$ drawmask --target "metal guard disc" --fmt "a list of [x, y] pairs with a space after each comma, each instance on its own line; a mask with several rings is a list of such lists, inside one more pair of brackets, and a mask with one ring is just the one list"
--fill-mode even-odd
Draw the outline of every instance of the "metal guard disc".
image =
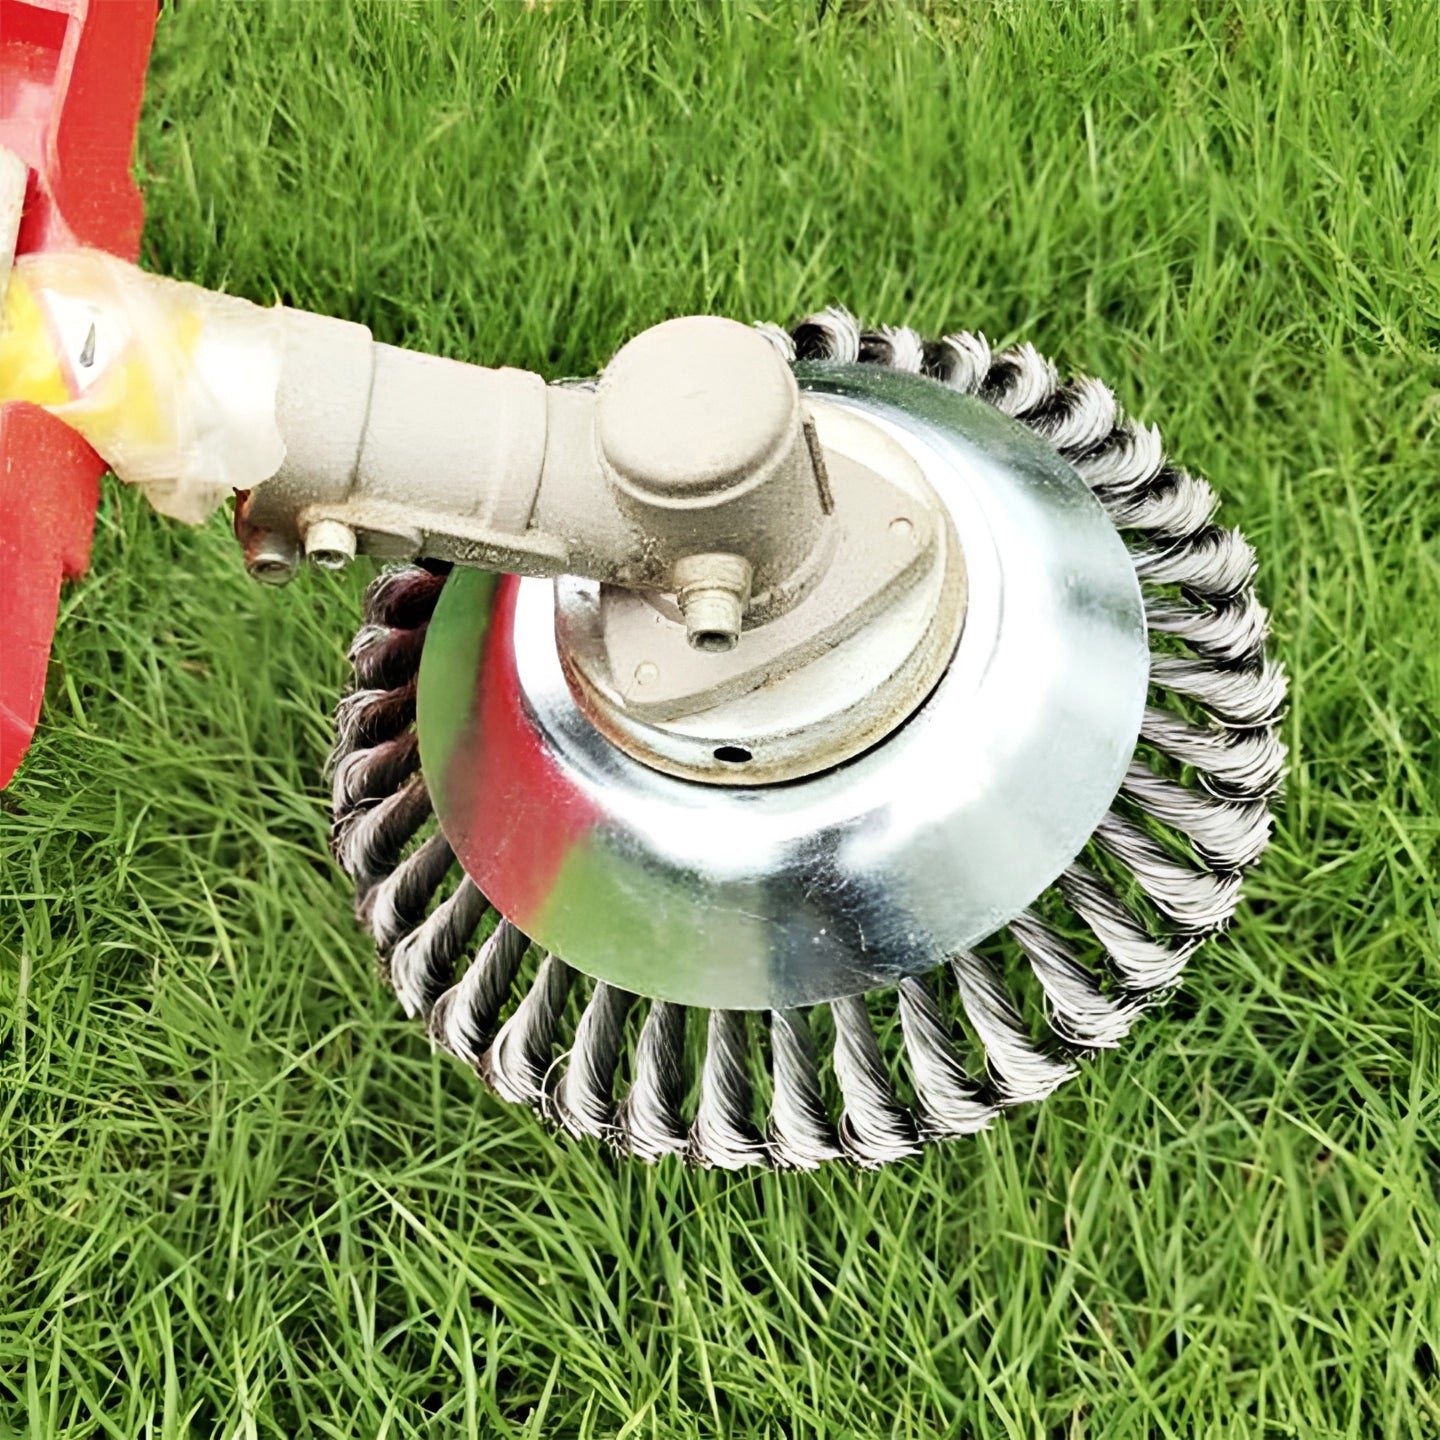
[[924, 377], [859, 365], [808, 362], [794, 366], [802, 388], [822, 401], [856, 409], [905, 446], [952, 512], [970, 577], [965, 630], [950, 668], [920, 710], [879, 745], [833, 770], [788, 784], [730, 789], [665, 776], [624, 754], [596, 732], [574, 704], [555, 649], [553, 585], [460, 568], [451, 575], [429, 626], [419, 678], [418, 723], [423, 768], [442, 829], [466, 871], [497, 909], [535, 941], [586, 974], [639, 994], [712, 1009], [790, 1009], [893, 984], [992, 934], [1023, 911], [1076, 857], [1114, 799], [1138, 738], [1150, 667], [1146, 628], [1136, 570], [1118, 533], [1079, 475], [1041, 440], [988, 405]]

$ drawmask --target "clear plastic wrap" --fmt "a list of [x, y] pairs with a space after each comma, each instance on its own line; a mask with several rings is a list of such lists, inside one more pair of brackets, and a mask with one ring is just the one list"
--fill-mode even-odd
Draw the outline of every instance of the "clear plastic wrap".
[[286, 454], [275, 413], [283, 346], [280, 311], [156, 276], [98, 250], [79, 250], [22, 256], [13, 266], [0, 325], [0, 401], [25, 400], [42, 406], [81, 433], [122, 480], [139, 485], [157, 511], [189, 522], [200, 521], [234, 490], [250, 488], [276, 473]]

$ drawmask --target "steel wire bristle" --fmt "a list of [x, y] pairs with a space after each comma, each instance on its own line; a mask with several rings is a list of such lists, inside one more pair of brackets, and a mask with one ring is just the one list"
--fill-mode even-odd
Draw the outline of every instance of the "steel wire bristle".
[[1135, 502], [1150, 492], [1165, 463], [1164, 449], [1158, 430], [1153, 426], [1143, 426], [1126, 418], [1116, 423], [1107, 440], [1071, 461], [1075, 468], [1103, 502]]
[[708, 1011], [706, 1048], [701, 1070], [699, 1099], [689, 1133], [686, 1153], [691, 1162], [705, 1168], [739, 1169], [766, 1161], [766, 1145], [753, 1120], [754, 1094], [748, 1070], [748, 1051], [745, 1013], [725, 1010]]
[[1047, 998], [1052, 1028], [1061, 1039], [1078, 1048], [1115, 1048], [1125, 1038], [1143, 1010], [1143, 1003], [1134, 998], [1117, 1000], [1106, 996], [1094, 975], [1084, 967], [1057, 934], [1034, 916], [1025, 913], [1013, 920], [1006, 929], [1026, 956]]
[[1164, 943], [1157, 941], [1104, 881], [1077, 862], [1062, 876], [1058, 886], [1068, 905], [1093, 932], [1108, 957], [1112, 970], [1124, 987], [1147, 997], [1174, 985], [1203, 937], [1193, 934]]
[[357, 635], [346, 657], [354, 669], [357, 686], [362, 689], [388, 689], [403, 688], [416, 674], [428, 627], [422, 625], [408, 629], [396, 629], [388, 626], [365, 625]]
[[419, 767], [418, 739], [412, 729], [372, 747], [352, 750], [334, 759], [332, 766], [332, 811], [335, 825], [340, 825], [367, 802], [374, 802], [393, 794]]
[[373, 747], [401, 736], [413, 724], [415, 716], [415, 686], [413, 680], [391, 690], [371, 689], [357, 690], [343, 697], [336, 710], [337, 739], [332, 754], [332, 763], [356, 750]]
[[1259, 667], [1244, 669], [1223, 669], [1199, 659], [1187, 659], [1165, 655], [1152, 658], [1151, 684], [1200, 703], [1221, 723], [1246, 728], [1256, 728], [1274, 723], [1284, 702], [1287, 688], [1283, 668], [1267, 659]]
[[851, 996], [828, 1002], [835, 1029], [833, 1068], [844, 1101], [839, 1123], [840, 1142], [847, 1156], [867, 1169], [911, 1155], [919, 1150], [919, 1140], [913, 1118], [897, 1099], [862, 996]]
[[[502, 918], [480, 947], [464, 973], [438, 996], [429, 1015], [429, 1031], [435, 1043], [479, 1070], [529, 943], [527, 936]], [[462, 884], [483, 907], [485, 902], [468, 878]], [[452, 933], [458, 935], [463, 925], [457, 923]], [[479, 922], [479, 917], [470, 928], [471, 935]]]
[[362, 922], [368, 925], [382, 956], [386, 955], [402, 937], [412, 932], [425, 916], [430, 904], [452, 869], [455, 857], [449, 843], [437, 830], [408, 856], [384, 879], [376, 883], [364, 896], [357, 909]]
[[1058, 375], [1052, 362], [1041, 356], [1028, 341], [994, 355], [990, 369], [979, 393], [1003, 413], [1015, 418], [1021, 418], [1045, 406], [1054, 396], [1058, 387]]
[[1003, 979], [994, 966], [974, 951], [963, 951], [951, 958], [951, 968], [966, 1016], [984, 1046], [988, 1070], [1001, 1104], [1008, 1106], [1042, 1100], [1075, 1074], [1074, 1064], [1041, 1050], [1032, 1040]]
[[808, 1020], [803, 1011], [778, 1010], [769, 1012], [773, 1092], [767, 1128], [771, 1160], [782, 1168], [812, 1170], [843, 1153], [823, 1098], [818, 1067]]
[[923, 339], [913, 330], [907, 328], [882, 327], [861, 332], [858, 347], [858, 357], [861, 362], [875, 364], [908, 373], [920, 373], [924, 367], [925, 351]]
[[423, 1019], [454, 981], [456, 964], [487, 911], [489, 904], [467, 876], [448, 899], [431, 911], [425, 919], [395, 943], [388, 957], [389, 980], [408, 1016]]
[[1000, 1108], [984, 1097], [979, 1087], [971, 1080], [953, 1044], [934, 997], [923, 981], [915, 977], [904, 977], [898, 983], [899, 1011], [906, 1050], [923, 1130], [927, 1138], [947, 1138], [976, 1132], [989, 1126]]
[[542, 962], [535, 978], [509, 1019], [504, 1022], [481, 1061], [481, 1075], [500, 1097], [515, 1103], [532, 1103], [541, 1096], [551, 1066], [557, 1021], [569, 991], [574, 971], [554, 954], [547, 954]]
[[796, 327], [792, 332], [796, 358], [802, 360], [813, 359], [850, 363], [858, 361], [860, 356], [860, 328], [849, 312], [840, 307], [831, 308], [813, 315]]
[[1251, 590], [1227, 600], [1194, 602], [1155, 598], [1146, 603], [1147, 623], [1152, 630], [1170, 634], [1185, 642], [1194, 654], [1222, 666], [1252, 666], [1261, 660], [1268, 628], [1268, 615]]
[[623, 1046], [625, 1019], [636, 998], [633, 994], [598, 980], [580, 1019], [563, 1072], [555, 1086], [551, 1109], [556, 1122], [570, 1134], [610, 1139], [615, 1129], [614, 1086]]
[[948, 336], [925, 347], [924, 372], [950, 388], [962, 393], [973, 394], [979, 391], [991, 368], [991, 349], [982, 333], [960, 332]]
[[637, 1043], [632, 1083], [616, 1114], [617, 1141], [625, 1151], [653, 1163], [666, 1155], [686, 1153], [688, 1131], [681, 1114], [684, 1080], [685, 1007], [661, 1000], [652, 1002]]
[[1180, 717], [1152, 707], [1144, 712], [1140, 738], [1180, 763], [1196, 768], [1202, 785], [1224, 798], [1268, 800], [1282, 783], [1286, 754], [1285, 748], [1271, 727], [1233, 728], [1214, 723], [1205, 729], [1190, 724]]
[[1238, 903], [1242, 874], [1238, 871], [1217, 873], [1178, 863], [1138, 827], [1112, 810], [1103, 817], [1094, 835], [1096, 842], [1127, 867], [1147, 896], [1166, 917], [1183, 930], [1213, 932], [1227, 925]]
[[1158, 775], [1138, 762], [1132, 762], [1122, 783], [1121, 793], [1152, 817], [1188, 840], [1209, 867], [1222, 871], [1240, 870], [1256, 863], [1269, 841], [1272, 821], [1268, 805], [1262, 800], [1222, 799]]
[[384, 570], [368, 588], [363, 601], [363, 614], [367, 626], [382, 626], [388, 629], [416, 629], [428, 623], [448, 574], [448, 566], [406, 565]]
[[1254, 551], [1237, 529], [1223, 530], [1213, 524], [1180, 542], [1159, 545], [1143, 544], [1132, 549], [1132, 560], [1142, 581], [1160, 585], [1174, 585], [1202, 598], [1217, 602], [1233, 599], [1254, 582], [1257, 565]]
[[1102, 444], [1115, 427], [1117, 408], [1113, 391], [1101, 381], [1092, 377], [1080, 377], [1057, 388], [1047, 400], [1025, 415], [1025, 423], [1054, 446], [1067, 460], [1083, 456]]
[[403, 783], [400, 789], [382, 799], [355, 807], [333, 830], [331, 844], [335, 859], [363, 895], [398, 864], [406, 846], [432, 813], [430, 795], [422, 777], [416, 773]]

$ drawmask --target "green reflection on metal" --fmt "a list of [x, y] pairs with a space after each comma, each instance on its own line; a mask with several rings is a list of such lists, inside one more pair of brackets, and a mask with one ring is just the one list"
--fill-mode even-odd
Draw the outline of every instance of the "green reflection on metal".
[[433, 795], [443, 796], [449, 759], [472, 723], [482, 655], [499, 577], [495, 573], [458, 566], [449, 577], [428, 627], [422, 655], [417, 696], [417, 721], [422, 769]]
[[[695, 974], [723, 974], [730, 985], [738, 978], [757, 990], [765, 986], [770, 968], [764, 940], [768, 931], [764, 917], [731, 911], [717, 924], [713, 913], [702, 925], [696, 916], [697, 877], [639, 871], [630, 861], [586, 840], [569, 849], [540, 911], [531, 920], [531, 928], [551, 950], [582, 971], [595, 975], [586, 962], [593, 956], [627, 955], [629, 961], [622, 976], [609, 967], [599, 976], [646, 996], [675, 999], [692, 994]], [[691, 983], [688, 990], [676, 983], [683, 977]]]

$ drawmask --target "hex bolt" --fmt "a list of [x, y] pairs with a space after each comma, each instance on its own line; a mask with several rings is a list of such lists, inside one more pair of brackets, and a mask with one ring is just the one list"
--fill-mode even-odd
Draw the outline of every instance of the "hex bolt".
[[356, 556], [356, 533], [347, 525], [334, 519], [320, 519], [311, 523], [305, 534], [305, 546], [307, 557], [318, 567], [331, 570], [341, 570]]
[[275, 531], [259, 530], [251, 533], [245, 545], [245, 561], [247, 571], [252, 578], [262, 583], [277, 585], [287, 585], [298, 571], [300, 560], [299, 548], [295, 541]]
[[686, 623], [688, 642], [693, 649], [708, 653], [724, 653], [733, 649], [739, 640], [750, 596], [752, 573], [751, 562], [740, 556], [723, 553], [704, 553], [685, 557], [675, 563], [672, 576], [678, 603]]

